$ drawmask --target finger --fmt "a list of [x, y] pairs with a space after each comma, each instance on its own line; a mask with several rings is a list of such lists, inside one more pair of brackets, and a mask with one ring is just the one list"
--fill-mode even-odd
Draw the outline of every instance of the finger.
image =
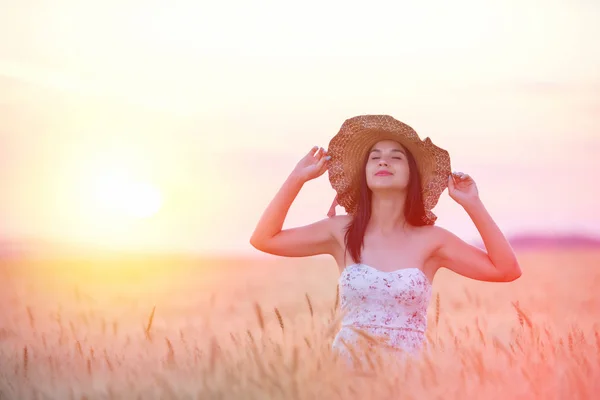
[[448, 186], [449, 190], [454, 190], [455, 188], [454, 176], [452, 175], [450, 175], [448, 179]]
[[467, 177], [468, 177], [468, 175], [463, 173], [464, 172], [455, 172], [454, 174], [458, 179], [463, 180]]
[[319, 171], [325, 170], [323, 169], [326, 168], [327, 162], [328, 160], [329, 162], [330, 157], [326, 156], [322, 156], [318, 161], [317, 163], [317, 167]]
[[309, 156], [314, 156], [317, 151], [318, 151], [319, 147], [320, 146], [315, 146], [313, 147], [312, 147], [308, 153]]
[[328, 169], [328, 164], [326, 160], [321, 167], [319, 169], [319, 175], [321, 175], [327, 171]]

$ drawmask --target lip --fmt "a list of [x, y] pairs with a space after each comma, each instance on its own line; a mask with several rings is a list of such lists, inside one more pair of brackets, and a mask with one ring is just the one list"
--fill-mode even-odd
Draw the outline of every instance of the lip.
[[393, 174], [387, 171], [380, 171], [375, 174], [377, 176], [388, 176]]

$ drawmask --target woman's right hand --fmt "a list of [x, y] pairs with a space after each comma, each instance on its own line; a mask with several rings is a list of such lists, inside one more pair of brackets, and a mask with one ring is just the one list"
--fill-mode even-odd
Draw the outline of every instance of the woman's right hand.
[[327, 169], [330, 157], [322, 147], [314, 146], [298, 163], [291, 174], [305, 182], [314, 179], [322, 175]]

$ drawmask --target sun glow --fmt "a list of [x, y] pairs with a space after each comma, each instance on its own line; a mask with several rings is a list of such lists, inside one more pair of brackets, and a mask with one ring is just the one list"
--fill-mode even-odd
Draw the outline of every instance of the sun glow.
[[82, 201], [88, 217], [96, 224], [104, 222], [125, 222], [132, 219], [146, 219], [154, 216], [161, 210], [163, 203], [163, 195], [161, 191], [140, 169], [140, 164], [132, 155], [116, 154], [112, 153], [110, 157], [98, 158], [89, 168], [85, 168], [80, 172]]
[[95, 184], [92, 199], [94, 201], [96, 208], [110, 213], [126, 217], [143, 218], [147, 218], [153, 216], [160, 210], [162, 203], [162, 195], [157, 187], [148, 182], [133, 181], [106, 175], [108, 176], [101, 176]]

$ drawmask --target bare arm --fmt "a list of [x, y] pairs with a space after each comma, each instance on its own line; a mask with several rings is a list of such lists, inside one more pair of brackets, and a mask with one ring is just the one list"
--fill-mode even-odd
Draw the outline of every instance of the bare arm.
[[291, 205], [306, 182], [323, 174], [327, 168], [327, 159], [324, 149], [317, 155], [314, 147], [298, 164], [267, 207], [257, 225], [253, 234], [250, 239], [250, 244], [258, 250], [274, 255], [294, 257], [310, 256], [320, 254], [333, 254], [337, 242], [333, 233], [333, 220], [329, 218], [323, 219], [309, 225], [282, 230], [285, 219]]
[[438, 255], [441, 261], [440, 266], [466, 277], [477, 280], [492, 282], [512, 282], [521, 276], [521, 269], [508, 243], [500, 231], [493, 227], [483, 231], [482, 235], [487, 251], [467, 243], [454, 234], [440, 227], [437, 227], [441, 245], [438, 251]]
[[442, 261], [442, 266], [447, 268], [461, 275], [477, 280], [497, 282], [507, 282], [517, 280], [521, 275], [521, 268], [512, 248], [502, 232], [484, 206], [483, 202], [479, 199], [474, 181], [466, 174], [462, 174], [460, 183], [454, 184], [453, 181], [448, 181], [452, 196], [457, 199], [471, 218], [481, 236], [487, 252], [469, 244], [442, 228], [437, 229], [440, 246], [438, 253]]

